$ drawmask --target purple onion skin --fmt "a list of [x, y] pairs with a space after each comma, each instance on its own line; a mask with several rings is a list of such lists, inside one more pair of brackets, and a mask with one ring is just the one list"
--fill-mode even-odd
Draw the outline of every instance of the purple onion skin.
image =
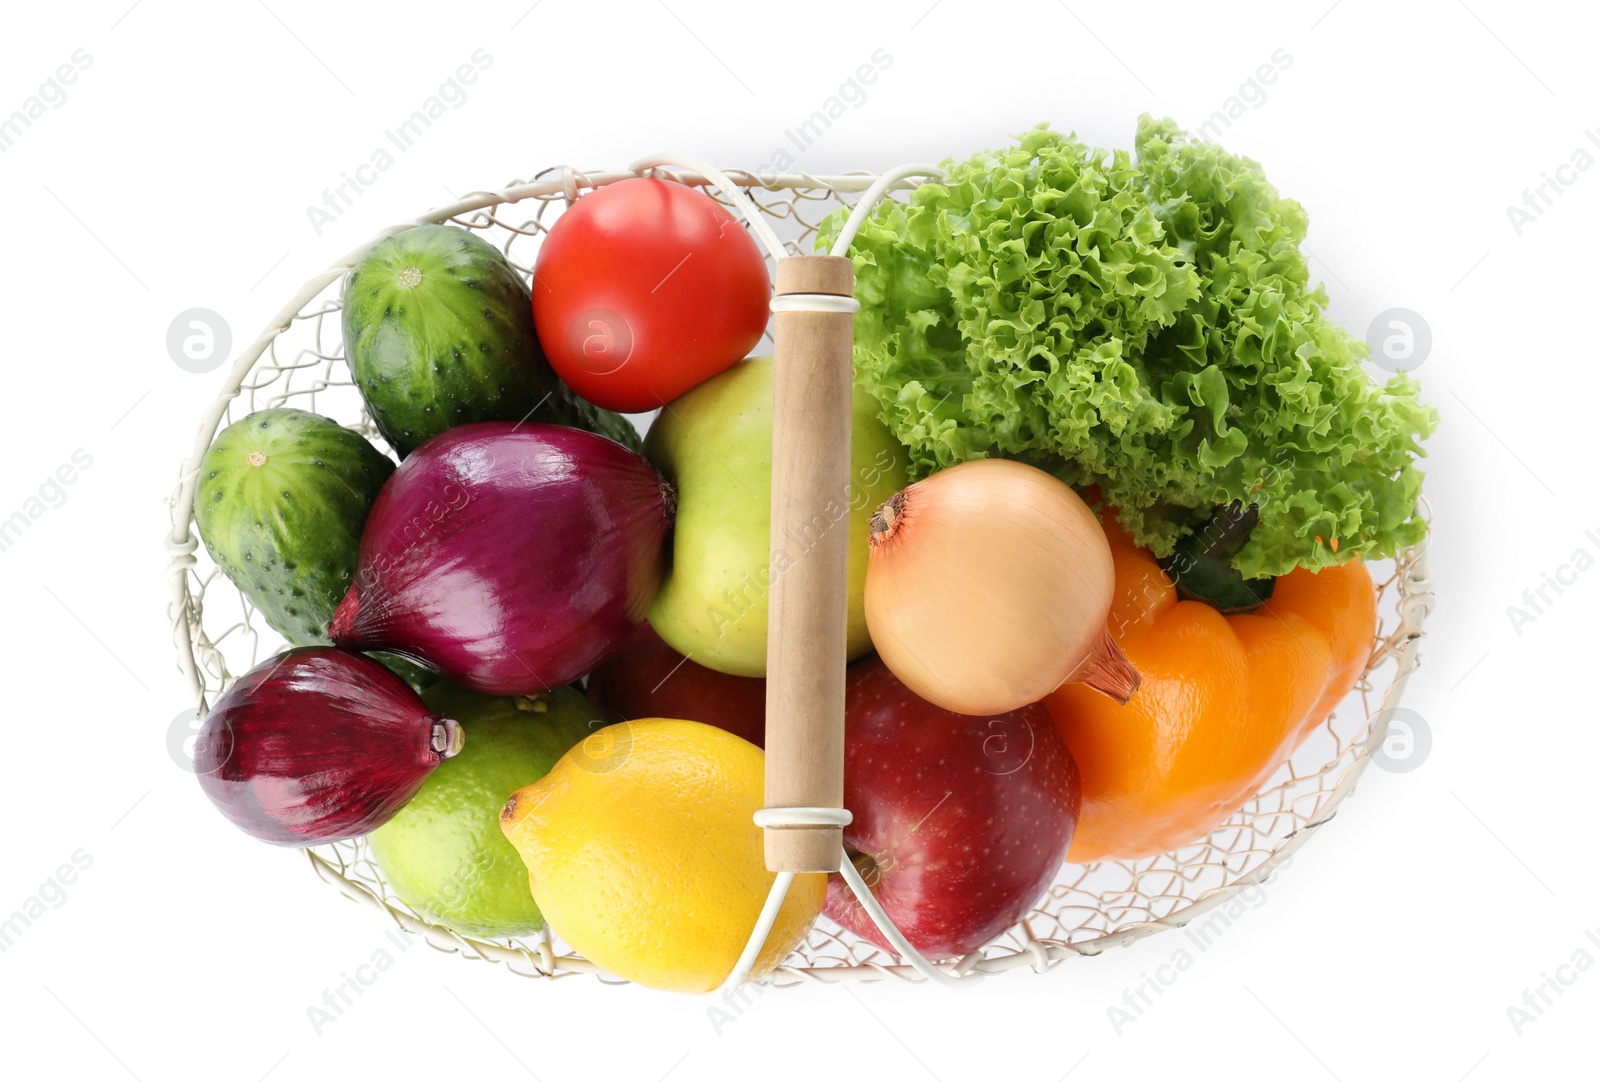
[[644, 618], [663, 577], [666, 539], [673, 517], [672, 491], [644, 458], [607, 438], [564, 426], [483, 421], [450, 429], [414, 450], [384, 486], [365, 525], [354, 582], [331, 623], [331, 637], [339, 646], [393, 652], [433, 668], [456, 683], [487, 694], [507, 696], [546, 691], [580, 678], [606, 658]]
[[195, 744], [194, 765], [205, 795], [236, 825], [255, 838], [285, 846], [315, 845], [363, 836], [389, 820], [411, 799], [435, 767], [461, 748], [462, 732], [454, 721], [435, 716], [403, 680], [374, 659], [332, 648], [310, 647], [288, 651], [241, 676], [207, 715]]

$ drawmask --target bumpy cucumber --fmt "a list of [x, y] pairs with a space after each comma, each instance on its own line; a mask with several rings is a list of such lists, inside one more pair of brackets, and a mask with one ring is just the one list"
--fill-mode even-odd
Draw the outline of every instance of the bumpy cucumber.
[[562, 382], [555, 394], [534, 414], [532, 419], [579, 428], [605, 436], [637, 453], [643, 453], [643, 438], [635, 426], [624, 416], [598, 407], [582, 398]]
[[201, 466], [195, 498], [195, 519], [209, 554], [275, 630], [296, 646], [327, 644], [327, 624], [353, 579], [361, 532], [373, 501], [396, 466], [361, 435], [317, 414], [282, 407], [254, 413], [228, 426], [215, 440]]
[[378, 428], [401, 456], [448, 428], [473, 421], [531, 419], [599, 430], [615, 439], [622, 434], [601, 429], [594, 410], [583, 410], [550, 369], [536, 337], [528, 288], [500, 252], [467, 229], [424, 224], [383, 240], [353, 269], [347, 281], [343, 303], [343, 328], [347, 360]]

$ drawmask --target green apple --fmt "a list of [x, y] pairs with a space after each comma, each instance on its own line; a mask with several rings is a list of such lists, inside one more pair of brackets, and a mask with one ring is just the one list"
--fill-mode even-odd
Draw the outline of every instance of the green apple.
[[[770, 358], [750, 358], [699, 385], [664, 408], [647, 434], [644, 453], [676, 488], [678, 499], [671, 567], [649, 613], [649, 623], [672, 648], [700, 664], [725, 673], [750, 677], [765, 676], [768, 611], [773, 372]], [[850, 506], [841, 509], [847, 521], [850, 542], [848, 639], [851, 660], [871, 650], [862, 601], [867, 566], [869, 521], [874, 510], [908, 482], [906, 453], [879, 418], [879, 403], [857, 388], [853, 402]], [[815, 539], [797, 535], [787, 540], [789, 559], [798, 558]]]

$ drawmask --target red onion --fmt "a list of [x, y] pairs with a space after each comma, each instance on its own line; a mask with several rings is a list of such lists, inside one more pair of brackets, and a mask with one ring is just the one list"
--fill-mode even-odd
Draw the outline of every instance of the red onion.
[[556, 425], [485, 422], [451, 428], [411, 453], [381, 490], [365, 525], [354, 582], [332, 619], [330, 635], [342, 647], [390, 651], [430, 666], [457, 683], [487, 694], [512, 696], [550, 690], [580, 677], [598, 665], [643, 619], [664, 575], [664, 545], [673, 515], [673, 492], [643, 457], [602, 436]]
[[403, 680], [374, 659], [325, 646], [291, 650], [242, 675], [207, 715], [195, 744], [194, 763], [202, 788], [214, 804], [244, 832], [274, 844], [298, 846], [319, 844], [363, 836], [389, 820], [411, 799], [435, 767], [462, 748], [464, 733], [455, 721], [435, 716]]

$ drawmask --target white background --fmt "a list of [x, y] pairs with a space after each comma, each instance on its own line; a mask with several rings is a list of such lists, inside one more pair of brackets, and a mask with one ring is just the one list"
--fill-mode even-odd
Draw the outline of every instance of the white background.
[[[1596, 377], [1594, 260], [1600, 169], [1581, 174], [1520, 237], [1505, 212], [1600, 128], [1595, 18], [1574, 5], [1506, 2], [1176, 4], [911, 2], [837, 5], [716, 5], [700, 0], [618, 7], [567, 0], [359, 4], [99, 0], [11, 7], [0, 43], [0, 117], [19, 105], [80, 47], [93, 58], [66, 96], [0, 155], [5, 400], [0, 518], [18, 509], [79, 448], [94, 462], [1, 558], [7, 645], [0, 916], [24, 904], [79, 849], [93, 862], [0, 958], [0, 1070], [12, 1077], [274, 1080], [357, 1077], [718, 1078], [854, 1076], [1029, 1079], [1220, 1078], [1255, 1072], [1296, 1079], [1592, 1077], [1600, 971], [1560, 970], [1575, 982], [1519, 1035], [1506, 1010], [1583, 948], [1599, 961], [1600, 891], [1591, 848], [1597, 729], [1592, 687], [1599, 571], [1586, 571], [1519, 635], [1506, 610], [1581, 549], [1600, 555], [1600, 514], [1592, 474]], [[1310, 249], [1339, 319], [1360, 334], [1379, 310], [1403, 305], [1432, 325], [1433, 351], [1419, 373], [1444, 422], [1429, 448], [1439, 602], [1408, 702], [1432, 728], [1432, 755], [1411, 774], [1368, 772], [1356, 796], [1233, 928], [1119, 1034], [1106, 1011], [1185, 944], [1177, 932], [1035, 976], [1021, 971], [956, 992], [897, 984], [768, 992], [719, 1034], [701, 1001], [575, 978], [547, 984], [384, 938], [384, 924], [313, 879], [301, 855], [251, 843], [217, 816], [167, 754], [166, 726], [183, 702], [166, 619], [166, 501], [200, 413], [223, 375], [180, 371], [163, 344], [169, 321], [192, 306], [217, 310], [244, 343], [301, 283], [385, 224], [553, 164], [614, 168], [652, 150], [683, 147], [722, 164], [757, 167], [879, 47], [893, 64], [798, 162], [813, 173], [967, 154], [1045, 119], [1102, 146], [1129, 146], [1141, 110], [1199, 125], [1280, 48], [1293, 62], [1222, 138], [1311, 211]], [[305, 211], [480, 47], [494, 58], [464, 104], [440, 121], [320, 236]], [[306, 1009], [382, 947], [396, 963], [319, 1036]]]

